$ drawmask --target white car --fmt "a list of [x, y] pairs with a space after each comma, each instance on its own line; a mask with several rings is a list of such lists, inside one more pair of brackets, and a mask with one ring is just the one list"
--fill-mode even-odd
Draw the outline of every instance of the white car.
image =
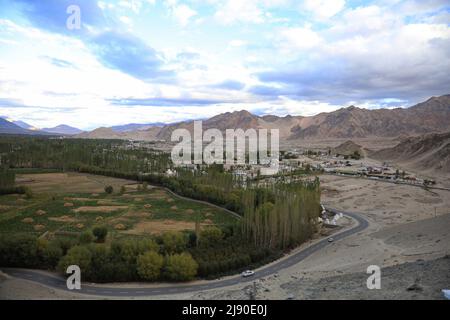
[[255, 273], [255, 272], [251, 270], [247, 270], [241, 273], [242, 278], [243, 277], [249, 277], [254, 275]]
[[328, 242], [333, 242], [334, 240], [331, 236], [329, 239], [328, 237]]

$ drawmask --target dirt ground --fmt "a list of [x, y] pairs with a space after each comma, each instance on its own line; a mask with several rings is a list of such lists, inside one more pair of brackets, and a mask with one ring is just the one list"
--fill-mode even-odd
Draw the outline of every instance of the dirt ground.
[[122, 185], [127, 184], [135, 184], [134, 181], [101, 176], [84, 174], [82, 173], [40, 173], [38, 174], [25, 174], [27, 175], [18, 174], [16, 178], [16, 183], [22, 185], [29, 186], [34, 191], [40, 193], [40, 192], [59, 193], [84, 193], [88, 192], [97, 193], [103, 193], [105, 185], [109, 185], [113, 186], [114, 190], [119, 190]]

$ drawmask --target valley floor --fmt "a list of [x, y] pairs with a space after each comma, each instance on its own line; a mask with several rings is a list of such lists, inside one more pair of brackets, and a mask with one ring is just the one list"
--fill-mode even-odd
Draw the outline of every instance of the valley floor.
[[[278, 273], [255, 281], [255, 285], [247, 283], [219, 289], [190, 293], [148, 297], [152, 299], [248, 299], [252, 290], [256, 289], [256, 299], [438, 299], [443, 298], [441, 290], [450, 288], [450, 202], [450, 191], [429, 191], [412, 186], [387, 184], [382, 182], [351, 178], [331, 176], [322, 176], [323, 202], [334, 208], [362, 213], [370, 223], [368, 228], [347, 238], [337, 241], [313, 254], [301, 262]], [[0, 296], [9, 299], [21, 298], [30, 299], [93, 298], [65, 292], [55, 291], [24, 280], [7, 279], [0, 282]], [[381, 290], [368, 290], [366, 286], [367, 277], [366, 270], [369, 265], [378, 265], [381, 269]], [[349, 224], [349, 219], [341, 219], [342, 223]]]

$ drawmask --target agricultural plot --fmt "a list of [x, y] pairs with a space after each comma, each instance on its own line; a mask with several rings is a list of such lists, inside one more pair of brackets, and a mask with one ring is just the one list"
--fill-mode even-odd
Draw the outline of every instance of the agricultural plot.
[[[225, 225], [235, 223], [237, 219], [225, 211], [215, 207], [179, 198], [160, 188], [149, 187], [145, 191], [134, 182], [126, 180], [83, 174], [50, 173], [42, 174], [18, 175], [17, 183], [29, 186], [33, 191], [33, 197], [28, 199], [23, 195], [8, 195], [0, 196], [0, 234], [9, 233], [31, 233], [39, 235], [46, 232], [57, 235], [74, 234], [89, 230], [96, 226], [106, 226], [112, 238], [138, 236], [149, 234], [158, 234], [171, 230], [177, 231], [194, 230], [197, 220], [201, 228], [210, 225]], [[112, 194], [104, 193], [104, 185], [111, 185], [114, 189]], [[118, 192], [123, 185], [125, 189], [123, 193]]]

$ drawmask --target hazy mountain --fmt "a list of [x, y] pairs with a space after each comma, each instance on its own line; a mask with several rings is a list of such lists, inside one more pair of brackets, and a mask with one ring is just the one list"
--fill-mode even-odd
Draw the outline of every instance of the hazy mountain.
[[18, 125], [3, 118], [0, 118], [0, 134], [17, 134], [38, 135], [50, 135], [50, 133], [37, 130], [31, 130], [25, 129]]
[[39, 129], [23, 121], [19, 120], [13, 120], [8, 117], [4, 116], [0, 116], [0, 118], [2, 118], [24, 129], [33, 130], [39, 130]]
[[402, 140], [397, 146], [390, 148], [380, 150], [371, 154], [372, 158], [383, 160], [391, 160], [415, 169], [437, 171], [450, 172], [450, 132], [445, 133], [435, 133], [414, 137], [410, 137]]
[[69, 135], [73, 135], [78, 134], [83, 132], [83, 131], [77, 128], [73, 127], [63, 124], [62, 124], [55, 127], [49, 128], [43, 128], [42, 131], [59, 134]]
[[[384, 109], [369, 110], [352, 106], [327, 113], [322, 113], [309, 117], [287, 115], [282, 117], [272, 115], [258, 116], [244, 110], [240, 111], [223, 113], [203, 121], [203, 129], [216, 128], [223, 132], [227, 129], [279, 129], [280, 140], [316, 140], [333, 139], [376, 138], [391, 138], [423, 134], [433, 132], [437, 133], [450, 131], [450, 94], [438, 97], [433, 97], [410, 108]], [[183, 128], [193, 131], [193, 121], [186, 121], [173, 124], [168, 124], [160, 127], [155, 124], [131, 124], [106, 128], [99, 128], [90, 132], [80, 133], [75, 137], [86, 138], [117, 139], [170, 140], [172, 132], [176, 129]], [[57, 132], [67, 134], [66, 132], [59, 131]]]
[[156, 123], [151, 123], [143, 124], [133, 123], [122, 125], [118, 125], [110, 127], [113, 131], [120, 132], [124, 132], [140, 130], [146, 130], [153, 127], [161, 127], [165, 124], [163, 123], [158, 122]]
[[157, 140], [157, 135], [161, 128], [157, 127], [153, 127], [145, 130], [141, 130], [122, 132], [116, 132], [111, 128], [101, 127], [89, 132], [84, 132], [73, 136], [77, 138], [92, 139], [115, 139], [138, 140], [145, 140], [149, 141], [153, 140]]

